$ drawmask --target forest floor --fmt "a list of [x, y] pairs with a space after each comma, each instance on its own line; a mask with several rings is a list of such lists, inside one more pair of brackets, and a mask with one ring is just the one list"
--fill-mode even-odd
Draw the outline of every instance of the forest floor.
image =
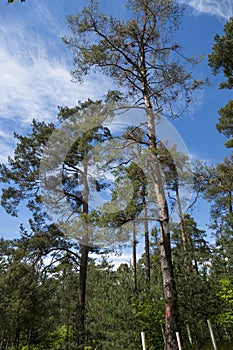
[[[217, 350], [233, 350], [233, 343], [225, 342], [227, 343], [222, 344], [224, 343], [217, 343]], [[212, 350], [214, 349], [212, 345], [208, 345], [210, 346], [204, 347], [200, 350]]]

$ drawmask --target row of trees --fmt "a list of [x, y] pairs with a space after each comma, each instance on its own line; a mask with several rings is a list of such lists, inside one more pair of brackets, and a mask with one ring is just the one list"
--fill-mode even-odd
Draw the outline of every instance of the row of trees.
[[[80, 325], [77, 316], [81, 306], [79, 298], [80, 262], [74, 255], [77, 251], [76, 242], [67, 246], [67, 238], [63, 235], [52, 235], [50, 231], [41, 233], [37, 232], [29, 234], [22, 229], [20, 238], [10, 241], [1, 239], [1, 277], [0, 281], [1, 295], [1, 339], [1, 349], [73, 349], [82, 348], [82, 344], [77, 345], [77, 337]], [[139, 258], [136, 267], [136, 285], [135, 281], [135, 270], [133, 264], [122, 264], [116, 269], [107, 259], [107, 252], [103, 252], [97, 261], [90, 256], [88, 262], [88, 275], [86, 287], [85, 312], [84, 349], [108, 349], [113, 346], [117, 349], [141, 349], [140, 332], [145, 330], [148, 349], [154, 349], [155, 344], [158, 349], [163, 349], [164, 309], [161, 272], [159, 264], [159, 240], [155, 231], [151, 236], [150, 253], [151, 274], [149, 286], [147, 280], [145, 253]], [[230, 244], [225, 241], [214, 248], [207, 243], [205, 233], [197, 228], [197, 223], [187, 214], [183, 219], [188, 244], [184, 252], [179, 225], [174, 226], [172, 233], [174, 273], [178, 297], [179, 313], [179, 326], [182, 336], [183, 345], [186, 349], [193, 348], [201, 349], [204, 344], [210, 343], [206, 321], [210, 317], [218, 340], [231, 341], [233, 316], [232, 307], [232, 265], [229, 260], [222, 259], [222, 251], [229, 252]]]
[[[212, 318], [219, 326], [219, 337], [231, 335], [232, 311], [231, 279], [232, 187], [232, 156], [215, 166], [198, 164], [194, 174], [190, 173], [189, 160], [174, 145], [159, 138], [158, 129], [162, 116], [179, 117], [189, 106], [193, 90], [205, 87], [205, 82], [196, 80], [183, 67], [187, 64], [193, 65], [198, 62], [190, 58], [180, 63], [180, 47], [173, 42], [173, 34], [178, 27], [183, 13], [174, 0], [127, 0], [128, 20], [120, 20], [100, 13], [97, 1], [92, 1], [78, 14], [67, 19], [72, 36], [63, 40], [73, 50], [75, 66], [73, 77], [80, 82], [88, 72], [98, 69], [119, 85], [119, 91], [108, 91], [105, 101], [87, 101], [74, 108], [63, 107], [59, 109], [58, 120], [51, 124], [33, 121], [31, 132], [26, 136], [15, 135], [17, 142], [14, 157], [0, 167], [1, 181], [8, 183], [2, 194], [2, 204], [9, 214], [17, 216], [17, 207], [22, 201], [31, 211], [30, 230], [21, 229], [21, 239], [1, 242], [1, 287], [4, 296], [2, 303], [2, 347], [48, 349], [106, 349], [112, 346], [118, 349], [140, 349], [139, 331], [146, 330], [148, 349], [161, 346], [166, 350], [176, 350], [176, 330], [182, 334], [184, 343], [199, 347], [206, 339], [206, 318]], [[192, 217], [183, 211], [184, 194], [189, 188], [190, 184], [212, 204], [213, 233], [217, 236], [216, 245], [212, 246], [207, 243], [204, 232], [199, 229]], [[221, 86], [231, 88], [232, 67], [228, 58], [232, 21], [225, 26], [226, 35], [221, 38], [217, 36], [209, 62], [215, 74], [221, 67], [229, 80]], [[132, 245], [132, 264], [114, 270], [104, 258], [99, 265], [90, 258], [90, 253], [106, 255], [116, 247], [126, 244]], [[227, 146], [231, 147], [232, 129], [231, 102], [220, 111], [218, 129], [228, 137]], [[145, 239], [145, 254], [137, 261], [137, 239]], [[111, 196], [108, 204], [94, 206], [92, 198], [98, 196]], [[119, 127], [122, 115], [129, 119], [126, 125]], [[171, 211], [177, 211], [176, 223], [171, 220]]]

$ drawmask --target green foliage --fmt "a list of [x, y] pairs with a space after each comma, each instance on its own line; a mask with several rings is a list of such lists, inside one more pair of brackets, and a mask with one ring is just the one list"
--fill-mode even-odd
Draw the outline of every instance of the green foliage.
[[120, 266], [116, 272], [112, 268], [104, 259], [100, 265], [89, 264], [89, 278], [87, 286], [87, 330], [90, 338], [89, 345], [99, 347], [105, 350], [107, 350], [112, 347], [119, 350], [124, 348], [131, 349], [138, 349], [140, 342], [139, 335], [135, 331], [135, 327], [131, 305], [131, 299], [133, 291], [133, 282], [131, 273], [127, 265]]
[[203, 192], [204, 198], [211, 203], [211, 208], [210, 215], [212, 220], [210, 226], [213, 230], [213, 233], [216, 235], [217, 239], [223, 238], [224, 232], [228, 231], [228, 236], [233, 229], [232, 216], [233, 200], [232, 196], [233, 186], [233, 154], [228, 157], [225, 157], [222, 162], [213, 166], [205, 165], [199, 165], [196, 174], [196, 181], [198, 184], [199, 189]]
[[[8, 3], [13, 3], [17, 0], [8, 0]], [[25, 2], [25, 0], [20, 0], [21, 2]]]
[[232, 35], [233, 31], [233, 18], [230, 18], [228, 22], [224, 26], [224, 34], [221, 38], [217, 33], [214, 38], [215, 42], [212, 48], [212, 52], [209, 56], [209, 64], [212, 69], [213, 74], [217, 74], [222, 68], [224, 75], [227, 79], [226, 82], [220, 84], [220, 88], [233, 88], [233, 62], [231, 59], [233, 52], [233, 39]]
[[[174, 34], [178, 27], [182, 14], [182, 10], [175, 1], [160, 0], [146, 1], [125, 1], [128, 20], [124, 21], [100, 12], [98, 2], [92, 0], [81, 12], [74, 16], [68, 16], [68, 25], [72, 32], [72, 36], [63, 40], [72, 49], [74, 56], [75, 69], [72, 74], [80, 83], [89, 72], [99, 70], [117, 82], [126, 99], [135, 103], [135, 101], [142, 102], [145, 95], [148, 94], [155, 110], [162, 110], [167, 108], [171, 114], [175, 116], [174, 104], [178, 101], [185, 101], [182, 107], [185, 109], [190, 102], [192, 90], [203, 86], [204, 82], [193, 79], [191, 74], [186, 72], [183, 66], [174, 57], [179, 50], [179, 46], [172, 43]], [[190, 59], [189, 63], [195, 64], [195, 61]]]
[[142, 300], [137, 300], [137, 298], [133, 298], [132, 308], [134, 317], [137, 324], [137, 328], [139, 332], [144, 330], [146, 337], [146, 345], [148, 350], [153, 350], [155, 347], [155, 343], [157, 349], [163, 349], [164, 343], [161, 326], [163, 328], [164, 314], [164, 306], [163, 299], [157, 299], [153, 296], [150, 298], [146, 297]]
[[36, 261], [31, 260], [26, 251], [26, 246], [23, 242], [23, 238], [19, 240], [2, 242], [0, 251], [1, 257], [1, 267], [0, 280], [1, 298], [0, 307], [1, 311], [0, 322], [2, 331], [3, 341], [8, 338], [13, 342], [25, 345], [27, 339], [35, 344], [46, 334], [48, 328], [52, 329], [54, 320], [56, 317], [56, 310], [57, 304], [54, 297], [57, 286], [56, 281], [51, 278], [45, 278], [39, 268], [40, 264], [37, 265]]
[[233, 100], [230, 100], [226, 105], [226, 106], [220, 109], [219, 112], [219, 121], [216, 125], [217, 128], [219, 132], [224, 134], [229, 140], [226, 141], [225, 144], [226, 147], [229, 148], [233, 147], [233, 137], [232, 139], [233, 131]]
[[70, 342], [72, 338], [72, 336], [69, 332], [68, 326], [64, 325], [59, 328], [53, 331], [47, 333], [45, 339], [43, 339], [42, 346], [43, 347], [47, 349], [60, 349], [65, 348], [66, 344]]
[[[147, 109], [147, 130], [144, 137], [131, 131], [137, 130], [138, 124], [125, 134], [127, 140], [134, 141], [136, 146], [144, 144], [143, 156], [154, 153], [154, 161], [148, 162], [145, 171], [151, 175], [151, 181], [153, 188], [149, 191], [151, 207], [152, 217], [155, 217], [155, 211], [159, 211], [159, 219], [161, 226], [161, 265], [164, 283], [164, 294], [172, 309], [176, 309], [176, 299], [171, 257], [170, 236], [168, 225], [169, 218], [168, 207], [161, 171], [159, 167], [155, 126], [158, 116], [162, 111], [167, 115], [174, 117], [181, 115], [186, 109], [190, 103], [193, 90], [202, 87], [206, 82], [195, 80], [191, 73], [187, 72], [182, 63], [196, 64], [195, 60], [188, 59], [181, 62], [179, 57], [184, 57], [180, 52], [180, 48], [174, 41], [174, 34], [178, 27], [182, 14], [182, 10], [175, 0], [155, 0], [151, 1], [131, 0], [125, 2], [127, 12], [126, 21], [101, 13], [98, 1], [92, 0], [77, 15], [68, 17], [68, 25], [72, 32], [72, 36], [63, 40], [72, 49], [74, 56], [75, 69], [72, 76], [80, 83], [88, 73], [99, 70], [114, 81], [124, 93], [125, 100], [133, 105], [144, 105]], [[137, 192], [133, 202], [127, 208], [126, 212], [120, 208], [118, 217], [116, 217], [107, 225], [108, 229], [117, 223], [121, 224], [136, 217], [135, 205], [140, 197]], [[176, 313], [172, 312], [171, 320], [167, 320], [166, 325], [168, 332], [166, 341], [171, 342], [166, 347], [174, 347], [176, 343], [175, 333]], [[144, 216], [148, 217], [145, 206], [144, 207]], [[144, 198], [141, 196], [143, 203], [144, 201], [146, 191], [144, 187]], [[134, 189], [139, 185], [135, 182]], [[115, 186], [118, 194], [119, 187]], [[146, 244], [148, 257], [148, 244]], [[167, 182], [172, 182], [170, 177]], [[124, 150], [127, 144], [123, 144]], [[144, 232], [148, 231], [144, 226]], [[176, 177], [175, 171], [172, 176]]]
[[[228, 22], [224, 25], [224, 34], [221, 38], [217, 33], [214, 38], [215, 42], [212, 48], [212, 52], [209, 56], [209, 64], [212, 69], [213, 74], [216, 75], [221, 70], [226, 78], [226, 81], [220, 84], [220, 89], [224, 88], [233, 89], [233, 63], [232, 59], [233, 51], [233, 18], [230, 18]], [[233, 102], [231, 99], [227, 104], [227, 105], [219, 110], [219, 114], [220, 116], [219, 121], [216, 126], [219, 132], [223, 133], [229, 140], [224, 144], [229, 148], [233, 147], [233, 127], [232, 106]]]
[[228, 279], [223, 279], [219, 281], [219, 290], [217, 294], [221, 301], [221, 305], [222, 309], [221, 313], [218, 315], [217, 320], [219, 324], [224, 325], [228, 327], [232, 327], [233, 323], [233, 284], [232, 280]]
[[44, 122], [37, 122], [33, 119], [32, 126], [32, 131], [28, 136], [14, 135], [17, 141], [17, 143], [13, 158], [9, 157], [8, 161], [8, 165], [4, 164], [0, 164], [0, 179], [3, 183], [10, 184], [8, 187], [2, 190], [2, 194], [1, 203], [8, 213], [14, 216], [18, 216], [17, 208], [21, 201], [27, 200], [29, 206], [33, 204], [37, 208], [38, 208], [37, 204], [39, 203], [38, 189], [39, 185], [39, 172], [40, 160], [45, 146], [55, 127], [53, 123], [47, 124]]
[[[8, 186], [3, 190], [2, 203], [8, 213], [16, 216], [20, 202], [26, 202], [33, 215], [31, 223], [32, 235], [21, 229], [21, 239], [10, 241], [0, 240], [0, 311], [1, 345], [8, 343], [10, 349], [32, 350], [77, 349], [77, 334], [81, 328], [77, 321], [81, 305], [77, 301], [81, 271], [79, 261], [82, 250], [77, 242], [68, 238], [53, 225], [49, 224], [43, 210], [39, 193], [39, 173], [40, 161], [48, 140], [56, 128], [65, 122], [69, 122], [71, 133], [75, 134], [76, 123], [83, 121], [85, 108], [90, 111], [89, 122], [94, 123], [91, 105], [104, 114], [102, 102], [89, 100], [73, 108], [60, 107], [57, 125], [33, 121], [31, 133], [26, 136], [15, 135], [17, 144], [14, 156], [5, 164], [0, 164], [0, 180]], [[186, 101], [181, 109], [185, 110], [190, 101], [192, 90], [201, 87], [205, 82], [195, 80], [174, 57], [179, 51], [178, 45], [172, 43], [172, 34], [178, 27], [182, 12], [174, 0], [157, 0], [151, 1], [129, 0], [127, 4], [128, 18], [125, 22], [100, 13], [97, 1], [92, 1], [76, 16], [67, 18], [74, 37], [64, 40], [74, 51], [75, 68], [74, 77], [80, 80], [93, 69], [99, 69], [118, 83], [122, 91], [110, 91], [106, 97], [106, 102], [131, 101], [141, 103], [145, 97], [151, 97], [151, 103], [156, 111], [167, 110], [171, 116], [176, 116], [174, 102]], [[233, 289], [232, 285], [233, 259], [232, 230], [233, 226], [232, 205], [233, 179], [232, 156], [215, 167], [203, 169], [199, 184], [206, 197], [213, 203], [211, 214], [213, 221], [212, 229], [218, 235], [217, 246], [210, 250], [203, 231], [189, 215], [183, 217], [185, 240], [182, 236], [180, 223], [172, 228], [174, 274], [177, 288], [180, 316], [180, 328], [186, 340], [186, 322], [197, 344], [206, 337], [204, 323], [210, 315], [221, 326], [231, 327], [233, 323]], [[134, 285], [132, 268], [124, 263], [116, 270], [105, 259], [97, 262], [90, 260], [88, 268], [89, 278], [87, 282], [85, 325], [85, 350], [97, 349], [136, 350], [141, 349], [140, 331], [145, 331], [148, 350], [164, 348], [161, 327], [164, 322], [164, 304], [159, 252], [159, 242], [157, 238], [151, 248], [151, 287], [145, 286], [145, 255], [137, 263], [137, 292]], [[76, 215], [82, 215], [83, 198], [82, 187], [82, 162], [97, 144], [113, 138], [106, 127], [93, 126], [92, 130], [82, 130], [66, 155], [63, 170], [63, 191]], [[121, 164], [115, 172], [115, 186], [112, 191], [112, 199], [116, 198], [121, 189], [120, 180], [127, 177], [132, 184], [133, 194], [128, 206], [112, 216], [100, 217], [99, 222], [108, 229], [114, 226], [119, 227], [126, 221], [134, 219], [142, 211], [142, 203], [147, 192], [147, 183], [144, 172], [137, 164], [132, 161], [126, 167]], [[225, 26], [225, 37], [215, 36], [216, 43], [209, 58], [215, 75], [222, 68], [228, 80], [220, 86], [233, 88], [233, 80], [231, 62], [233, 20]], [[170, 191], [178, 189], [178, 172], [172, 154], [163, 144], [157, 143], [154, 153], [165, 174], [165, 185]], [[142, 128], [132, 126], [125, 131], [121, 138], [122, 146], [133, 141], [141, 150], [148, 149], [150, 138]], [[232, 146], [232, 100], [220, 112], [218, 130], [228, 137], [227, 145]], [[91, 184], [100, 192], [105, 185], [101, 180]], [[181, 164], [187, 160], [173, 148]], [[53, 155], [58, 158], [61, 150], [57, 147]], [[51, 183], [56, 186], [56, 176], [51, 177]], [[188, 177], [181, 168], [184, 183]], [[90, 217], [86, 211], [83, 215], [87, 222]], [[131, 234], [131, 230], [123, 233], [125, 238]], [[63, 133], [58, 133], [57, 146], [60, 137]], [[123, 160], [118, 157], [118, 165]]]
[[[0, 164], [0, 177], [3, 182], [10, 185], [3, 189], [2, 204], [9, 214], [16, 215], [20, 202], [26, 202], [33, 215], [30, 224], [33, 235], [24, 234], [24, 241], [20, 248], [25, 248], [25, 255], [30, 261], [34, 259], [36, 266], [43, 266], [43, 259], [48, 258], [52, 261], [49, 265], [50, 271], [54, 272], [55, 265], [63, 261], [71, 262], [75, 261], [76, 267], [79, 263], [79, 274], [75, 274], [79, 282], [78, 291], [75, 296], [76, 304], [79, 311], [76, 315], [76, 342], [84, 342], [84, 338], [80, 340], [84, 332], [85, 292], [86, 272], [88, 252], [92, 249], [81, 246], [77, 243], [78, 231], [75, 236], [76, 242], [69, 238], [56, 227], [57, 222], [49, 222], [39, 191], [43, 184], [41, 170], [41, 161], [46, 158], [47, 174], [46, 181], [59, 197], [61, 192], [65, 195], [75, 215], [83, 213], [88, 216], [88, 190], [85, 186], [86, 177], [84, 168], [90, 151], [95, 147], [95, 142], [103, 142], [111, 136], [108, 128], [100, 126], [93, 119], [93, 127], [77, 131], [78, 122], [82, 123], [83, 110], [89, 112], [97, 108], [102, 109], [100, 101], [93, 102], [89, 100], [70, 110], [67, 106], [59, 109], [58, 127], [63, 121], [67, 129], [56, 128], [54, 124], [49, 124], [33, 121], [31, 133], [26, 136], [15, 135], [18, 141], [13, 158], [8, 158], [8, 164]], [[25, 324], [24, 316], [31, 316], [26, 307], [30, 306], [30, 290], [25, 287], [25, 297], [21, 303], [18, 294], [19, 290], [15, 289], [15, 298], [20, 305], [11, 308], [11, 312], [15, 312], [15, 332], [19, 332], [16, 339], [20, 339], [21, 322]], [[59, 162], [59, 172], [62, 165], [62, 190], [60, 190], [54, 167]], [[62, 159], [61, 141], [69, 144], [68, 151]], [[50, 148], [51, 135], [56, 146], [49, 155], [48, 160], [46, 151]], [[52, 327], [50, 337], [58, 338], [57, 330]], [[61, 211], [65, 214], [63, 206], [55, 202], [56, 209]], [[99, 190], [103, 187], [99, 182], [94, 184]], [[82, 230], [83, 236], [87, 233]], [[68, 128], [69, 133], [66, 134]], [[32, 297], [34, 303], [35, 298]], [[25, 304], [25, 312], [23, 307]], [[47, 344], [47, 348], [51, 345]]]
[[210, 315], [215, 314], [216, 304], [216, 298], [213, 291], [213, 286], [212, 282], [209, 278], [209, 269], [211, 256], [211, 252], [206, 239], [206, 235], [205, 231], [198, 229], [197, 224], [191, 216], [185, 213], [183, 221], [183, 224], [185, 236], [185, 241], [181, 234], [181, 231], [179, 225], [174, 225], [172, 229], [172, 240], [175, 245], [173, 249], [174, 270], [178, 295], [178, 300], [180, 319], [180, 326], [181, 332], [184, 337], [185, 346], [188, 347], [187, 326], [188, 324], [195, 345], [199, 345], [205, 340], [206, 336], [201, 330], [205, 325], [205, 321]]
[[[28, 237], [24, 234], [21, 239], [12, 241], [1, 240], [0, 251], [0, 288], [1, 292], [0, 311], [0, 326], [5, 338], [10, 337], [12, 350], [16, 350], [18, 346], [13, 344], [17, 334], [16, 329], [20, 330], [18, 349], [49, 350], [64, 349], [68, 346], [75, 350], [74, 342], [75, 336], [77, 277], [79, 272], [70, 258], [60, 260], [56, 266], [48, 268], [48, 274], [40, 260], [35, 260], [37, 249], [32, 237]], [[115, 271], [105, 258], [100, 262], [90, 261], [88, 269], [86, 316], [86, 329], [87, 349], [101, 348], [107, 350], [112, 347], [117, 350], [126, 349], [141, 349], [140, 331], [145, 331], [146, 336], [147, 348], [152, 350], [155, 346], [159, 349], [163, 350], [163, 340], [161, 327], [164, 321], [164, 301], [162, 297], [162, 286], [159, 265], [158, 249], [154, 244], [151, 260], [152, 273], [150, 292], [145, 286], [144, 257], [139, 260], [137, 268], [138, 290], [134, 292], [133, 272], [128, 265], [123, 264]], [[193, 339], [196, 343], [198, 336], [200, 341], [208, 340], [208, 333], [202, 334], [202, 329], [206, 329], [205, 319], [210, 317], [221, 327], [226, 327], [229, 333], [232, 326], [233, 287], [231, 279], [227, 276], [218, 283], [212, 274], [215, 264], [211, 265], [205, 270], [205, 262], [211, 261], [206, 248], [203, 236], [203, 231], [199, 230], [191, 217], [185, 217], [185, 223], [186, 233], [190, 240], [188, 253], [193, 264], [189, 272], [183, 260], [188, 258], [182, 251], [182, 245], [178, 230], [174, 232], [174, 242], [173, 255], [179, 299], [179, 308], [181, 315], [181, 328], [187, 350], [186, 322], [188, 322]], [[26, 341], [30, 330], [30, 345]], [[212, 281], [220, 286], [215, 288]], [[196, 260], [198, 271], [195, 266]]]

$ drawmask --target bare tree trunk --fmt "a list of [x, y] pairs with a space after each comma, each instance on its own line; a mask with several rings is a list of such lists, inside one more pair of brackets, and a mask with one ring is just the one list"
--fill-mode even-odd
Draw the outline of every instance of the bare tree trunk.
[[28, 331], [26, 344], [28, 345], [26, 346], [29, 346], [31, 341], [32, 332], [32, 328], [29, 328]]
[[78, 304], [77, 321], [78, 330], [77, 335], [77, 341], [78, 349], [84, 349], [85, 343], [85, 305], [86, 289], [87, 269], [88, 259], [89, 247], [85, 246], [86, 245], [81, 245], [80, 249], [81, 253], [80, 264], [79, 281], [78, 296], [79, 302]]
[[132, 264], [133, 274], [134, 290], [136, 293], [137, 289], [137, 269], [136, 252], [136, 243], [137, 245], [136, 236], [136, 231], [135, 222], [133, 222], [132, 242]]
[[178, 208], [178, 212], [180, 221], [180, 225], [182, 244], [184, 252], [184, 263], [187, 269], [187, 271], [188, 275], [193, 268], [192, 260], [193, 262], [194, 260], [194, 265], [196, 273], [199, 274], [198, 264], [196, 258], [194, 257], [190, 257], [190, 253], [194, 251], [194, 248], [192, 239], [189, 233], [188, 235], [187, 235], [184, 224], [184, 220], [181, 206], [181, 202], [179, 194], [179, 189], [177, 181], [176, 180], [175, 186], [176, 196]]
[[168, 228], [168, 223], [165, 219], [160, 226], [161, 235], [160, 242], [160, 252], [161, 266], [163, 281], [163, 287], [165, 303], [165, 317], [166, 315], [165, 324], [165, 335], [166, 341], [164, 350], [174, 350], [176, 346], [176, 341], [175, 334], [178, 329], [177, 320], [177, 301], [175, 285], [173, 271], [171, 255], [170, 234]]
[[155, 123], [155, 117], [150, 102], [150, 100], [147, 93], [144, 96], [144, 100], [147, 111], [149, 146], [152, 152], [152, 160], [151, 164], [154, 182], [154, 189], [157, 199], [160, 227], [160, 256], [161, 268], [163, 283], [163, 288], [165, 303], [165, 345], [164, 350], [174, 350], [176, 347], [176, 332], [178, 328], [177, 301], [177, 296], [174, 279], [171, 252], [171, 247], [169, 225], [169, 215], [168, 208], [160, 166], [156, 153], [157, 148], [156, 144]]
[[149, 232], [147, 216], [147, 208], [145, 198], [145, 196], [144, 195], [143, 203], [144, 221], [144, 226], [145, 244], [145, 261], [146, 279], [146, 284], [149, 289], [150, 287], [150, 249]]
[[5, 347], [5, 350], [9, 350], [8, 349], [10, 345], [10, 338], [8, 335]]
[[149, 231], [148, 218], [146, 198], [146, 179], [144, 174], [143, 171], [141, 176], [142, 180], [142, 190], [141, 194], [142, 198], [143, 214], [144, 218], [144, 230], [145, 250], [145, 262], [146, 280], [146, 284], [147, 288], [150, 288], [150, 271], [151, 273], [150, 266], [150, 248]]
[[[16, 350], [20, 349], [19, 348], [20, 336], [20, 330], [17, 326], [15, 333], [14, 345]], [[18, 321], [17, 322], [18, 324]]]
[[[88, 243], [88, 238], [87, 225], [84, 224], [85, 235], [83, 239], [84, 244], [80, 244], [80, 265], [79, 276], [78, 297], [78, 301], [77, 324], [77, 341], [78, 349], [84, 349], [86, 341], [85, 338], [85, 310], [86, 288], [87, 273], [88, 259], [89, 250]], [[87, 163], [85, 159], [83, 162], [84, 169], [83, 174], [84, 193], [83, 198], [83, 213], [88, 214], [88, 192], [87, 169]]]
[[187, 249], [187, 239], [184, 224], [184, 220], [182, 210], [180, 197], [179, 192], [179, 188], [178, 181], [179, 180], [175, 179], [175, 186], [176, 198], [178, 210], [178, 213], [180, 221], [180, 226], [181, 234], [183, 249], [186, 255]]

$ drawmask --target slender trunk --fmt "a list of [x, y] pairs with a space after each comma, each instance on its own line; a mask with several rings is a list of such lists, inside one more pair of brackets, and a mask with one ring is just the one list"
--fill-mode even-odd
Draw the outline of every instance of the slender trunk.
[[186, 255], [187, 249], [187, 239], [184, 224], [184, 220], [182, 210], [180, 197], [179, 192], [179, 188], [177, 179], [175, 179], [175, 186], [176, 198], [178, 210], [178, 213], [180, 221], [180, 225], [181, 237], [182, 241], [183, 249]]
[[32, 328], [30, 328], [29, 330], [28, 328], [27, 340], [26, 344], [28, 345], [26, 346], [29, 346], [31, 341], [32, 332]]
[[164, 219], [160, 224], [160, 230], [161, 234], [160, 241], [160, 252], [161, 266], [163, 282], [163, 287], [165, 303], [165, 336], [166, 340], [165, 345], [165, 350], [174, 350], [176, 347], [176, 331], [178, 330], [177, 315], [177, 300], [176, 291], [173, 272], [172, 260], [171, 255], [171, 251], [170, 234], [168, 224], [169, 224], [168, 220]]
[[10, 345], [10, 338], [8, 335], [5, 347], [5, 350], [9, 350], [8, 349]]
[[164, 350], [174, 350], [176, 347], [176, 332], [178, 329], [177, 302], [177, 298], [173, 270], [171, 251], [171, 247], [169, 225], [169, 218], [168, 207], [164, 189], [162, 175], [159, 162], [156, 153], [155, 117], [153, 113], [148, 95], [144, 95], [144, 100], [147, 110], [148, 128], [149, 142], [149, 146], [152, 151], [152, 157], [151, 166], [153, 174], [154, 184], [154, 189], [157, 199], [160, 227], [160, 256], [161, 268], [163, 283], [163, 288], [165, 303], [165, 345]]
[[231, 215], [233, 211], [232, 198], [232, 191], [229, 191], [229, 212]]
[[66, 338], [65, 342], [66, 346], [66, 350], [69, 350], [69, 339], [70, 331], [70, 327], [71, 321], [70, 323], [71, 307], [71, 303], [69, 299], [68, 310], [68, 317], [67, 322], [66, 335], [65, 339]]
[[[84, 349], [86, 341], [85, 338], [85, 310], [86, 288], [87, 272], [89, 248], [87, 244], [88, 244], [88, 237], [87, 226], [84, 222], [84, 235], [83, 242], [80, 246], [80, 263], [79, 278], [78, 297], [78, 301], [77, 324], [78, 329], [77, 332], [77, 341], [78, 349]], [[88, 214], [88, 191], [87, 168], [87, 163], [85, 160], [83, 163], [84, 168], [83, 175], [84, 192], [83, 199], [83, 213]]]
[[[190, 247], [190, 251], [193, 252], [195, 252], [195, 248], [193, 242], [193, 241], [190, 234], [188, 236], [188, 243]], [[196, 260], [195, 254], [193, 257], [192, 255], [192, 259], [194, 262], [194, 268], [197, 275], [199, 275], [199, 271], [197, 259]], [[192, 260], [190, 263], [192, 264]]]
[[144, 226], [145, 244], [145, 261], [146, 279], [146, 284], [149, 289], [150, 287], [150, 249], [149, 234], [149, 230], [147, 216], [147, 208], [145, 199], [145, 195], [143, 199], [143, 203], [144, 221]]
[[132, 242], [132, 262], [133, 274], [134, 290], [136, 293], [137, 289], [137, 270], [136, 253], [136, 243], [137, 245], [136, 236], [136, 231], [135, 222], [133, 222]]
[[78, 349], [84, 349], [85, 343], [85, 305], [86, 289], [87, 269], [88, 259], [89, 247], [85, 246], [86, 245], [81, 245], [80, 248], [81, 253], [80, 262], [79, 283], [78, 293], [79, 305], [78, 303], [77, 321], [78, 330], [77, 335], [77, 339]]
[[20, 329], [16, 328], [15, 336], [14, 343], [15, 349], [18, 350], [19, 349], [20, 335]]
[[[183, 262], [186, 269], [187, 274], [185, 274], [185, 277], [186, 281], [192, 270], [192, 257], [190, 256], [191, 252], [191, 245], [189, 244], [189, 250], [188, 247], [188, 241], [184, 223], [184, 220], [182, 210], [180, 197], [179, 192], [179, 188], [177, 179], [175, 179], [175, 186], [176, 198], [180, 223], [181, 239], [183, 248], [184, 256], [184, 260]], [[189, 243], [190, 243], [191, 238], [189, 235]]]
[[146, 198], [146, 178], [143, 172], [142, 172], [141, 176], [142, 186], [141, 194], [143, 211], [144, 221], [144, 230], [145, 250], [145, 268], [146, 276], [145, 274], [146, 280], [146, 285], [149, 290], [150, 286], [150, 276], [151, 272], [150, 265], [150, 246], [149, 233], [148, 216]]
[[191, 237], [189, 233], [187, 236], [184, 224], [184, 220], [181, 206], [181, 202], [179, 194], [179, 189], [177, 181], [175, 181], [175, 187], [176, 197], [178, 208], [178, 212], [180, 221], [180, 225], [182, 244], [184, 252], [184, 265], [186, 266], [188, 275], [193, 269], [192, 262], [194, 259], [194, 265], [196, 273], [199, 274], [197, 261], [196, 260], [195, 256], [190, 256], [194, 250], [193, 242]]
[[171, 247], [169, 225], [169, 215], [167, 202], [164, 189], [162, 174], [157, 154], [157, 150], [155, 124], [155, 116], [150, 99], [149, 85], [147, 80], [146, 57], [144, 45], [142, 44], [140, 51], [140, 58], [141, 64], [140, 69], [144, 104], [146, 108], [149, 143], [149, 147], [151, 151], [151, 165], [154, 189], [157, 199], [160, 228], [160, 254], [161, 270], [163, 282], [163, 288], [165, 303], [165, 341], [164, 350], [174, 350], [176, 347], [176, 331], [178, 331], [177, 296], [174, 279], [171, 252]]

